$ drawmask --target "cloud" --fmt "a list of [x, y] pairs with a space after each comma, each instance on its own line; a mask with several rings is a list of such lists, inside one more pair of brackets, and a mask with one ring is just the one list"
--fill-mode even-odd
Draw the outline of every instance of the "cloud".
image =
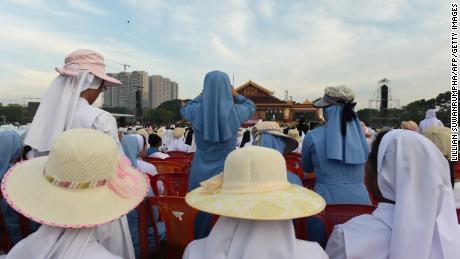
[[258, 10], [263, 16], [267, 18], [271, 18], [273, 14], [274, 10], [274, 2], [271, 0], [261, 0], [259, 6]]
[[90, 3], [84, 0], [69, 0], [68, 3], [71, 7], [80, 11], [86, 12], [95, 15], [107, 15], [107, 11], [105, 10], [101, 7], [93, 3]]
[[233, 53], [230, 48], [225, 45], [220, 37], [215, 34], [211, 34], [210, 37], [211, 46], [216, 53], [217, 54], [226, 61], [231, 61], [236, 59], [237, 58], [236, 54]]
[[[295, 100], [314, 99], [322, 95], [325, 86], [344, 84], [356, 91], [359, 108], [367, 107], [369, 99], [377, 88], [377, 81], [384, 77], [391, 78], [394, 93], [400, 98], [402, 104], [421, 98], [431, 98], [448, 86], [448, 52], [449, 18], [445, 13], [449, 4], [436, 4], [426, 0], [415, 3], [403, 0], [387, 1], [380, 0], [372, 1], [274, 1], [270, 0], [248, 1], [191, 1], [179, 4], [168, 2], [142, 0], [132, 1], [122, 1], [121, 7], [137, 22], [129, 32], [115, 26], [105, 28], [108, 32], [116, 30], [117, 35], [97, 35], [90, 30], [74, 33], [61, 29], [45, 19], [33, 19], [19, 14], [6, 16], [0, 13], [0, 46], [17, 54], [12, 58], [5, 58], [0, 64], [24, 62], [17, 58], [23, 55], [18, 52], [41, 53], [34, 59], [35, 65], [26, 68], [43, 72], [60, 62], [67, 53], [81, 47], [92, 48], [102, 53], [109, 59], [120, 63], [127, 62], [132, 68], [166, 76], [179, 82], [181, 98], [189, 98], [201, 92], [203, 74], [214, 69], [219, 69], [235, 75], [236, 85], [243, 84], [249, 79], [275, 91], [278, 97], [283, 98], [284, 90], [288, 90]], [[100, 4], [108, 12], [115, 13], [117, 8]], [[77, 12], [90, 21], [99, 17]], [[1, 85], [9, 81], [0, 76]], [[112, 68], [120, 65], [108, 63]], [[7, 91], [1, 93], [8, 97]]]

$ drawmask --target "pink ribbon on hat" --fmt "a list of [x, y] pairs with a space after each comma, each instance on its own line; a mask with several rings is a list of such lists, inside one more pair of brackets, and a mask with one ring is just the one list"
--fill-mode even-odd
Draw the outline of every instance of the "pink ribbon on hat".
[[139, 178], [132, 172], [126, 169], [130, 168], [130, 162], [127, 157], [123, 156], [118, 166], [117, 172], [116, 176], [108, 181], [108, 188], [118, 195], [124, 198], [128, 198], [133, 197], [138, 195], [141, 190], [138, 186], [139, 184]]

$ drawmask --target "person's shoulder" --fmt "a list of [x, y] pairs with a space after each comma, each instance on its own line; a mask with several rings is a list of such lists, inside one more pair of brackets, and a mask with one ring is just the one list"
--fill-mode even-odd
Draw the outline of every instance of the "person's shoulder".
[[322, 247], [316, 242], [312, 242], [303, 240], [298, 240], [299, 244], [302, 246], [305, 253], [308, 253], [310, 259], [311, 258], [328, 258], [327, 254], [326, 253]]

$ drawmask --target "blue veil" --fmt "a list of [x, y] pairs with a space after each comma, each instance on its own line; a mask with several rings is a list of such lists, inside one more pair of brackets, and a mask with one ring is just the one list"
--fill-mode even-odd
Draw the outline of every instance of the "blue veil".
[[226, 73], [219, 71], [213, 71], [206, 74], [204, 81], [203, 94], [194, 100], [200, 103], [196, 108], [192, 119], [192, 123], [195, 129], [203, 134], [204, 140], [214, 143], [228, 140], [234, 135], [240, 126], [240, 122], [236, 113], [233, 108], [234, 104], [232, 93], [232, 87], [228, 76]]
[[[324, 112], [327, 122], [323, 127], [326, 127], [325, 136], [321, 135], [320, 131], [312, 130], [312, 135], [318, 154], [320, 165], [325, 164], [323, 160], [330, 159], [338, 161], [344, 164], [363, 164], [366, 162], [368, 153], [368, 146], [361, 128], [360, 126], [359, 119], [356, 117], [346, 123], [346, 134], [342, 136], [341, 124], [342, 126], [342, 115], [344, 107], [341, 105], [332, 105], [324, 108]], [[323, 149], [321, 144], [318, 143], [325, 141], [325, 146]]]
[[132, 135], [124, 135], [122, 139], [121, 138], [121, 143], [123, 150], [124, 154], [127, 156], [131, 163], [133, 167], [137, 168], [137, 157], [140, 151], [139, 149], [139, 145], [136, 137]]
[[4, 131], [0, 133], [0, 178], [4, 175], [11, 165], [10, 166], [10, 161], [15, 158], [17, 158], [20, 154], [22, 146], [22, 140], [19, 134], [15, 131]]

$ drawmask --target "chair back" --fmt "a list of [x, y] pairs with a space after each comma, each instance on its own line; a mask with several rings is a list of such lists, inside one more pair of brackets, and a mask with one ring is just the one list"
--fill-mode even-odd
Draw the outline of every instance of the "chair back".
[[[153, 176], [152, 175], [148, 175], [153, 193], [156, 195], [184, 197], [188, 190], [188, 174], [184, 173], [169, 173], [167, 174], [157, 174]], [[159, 186], [163, 186], [163, 193], [160, 193]]]
[[455, 163], [454, 166], [454, 175], [455, 179], [460, 179], [460, 161], [459, 161]]
[[366, 214], [370, 214], [374, 211], [376, 207], [368, 205], [346, 204], [335, 204], [331, 205], [327, 205], [324, 211], [319, 214], [320, 217], [323, 221], [325, 225], [326, 229], [327, 239], [331, 235], [333, 230], [334, 226], [338, 224], [342, 224], [355, 217], [361, 215]]
[[162, 216], [166, 226], [167, 244], [167, 254], [166, 258], [171, 259], [179, 259], [181, 258], [186, 247], [190, 242], [194, 240], [194, 229], [195, 219], [198, 212], [197, 210], [187, 205], [184, 197], [158, 196], [148, 197], [148, 202], [150, 206], [157, 206]]
[[301, 163], [300, 159], [294, 158], [285, 158], [286, 164], [289, 167], [297, 168], [301, 168]]
[[301, 155], [296, 153], [291, 153], [293, 152], [289, 153], [288, 153], [284, 155], [285, 158], [296, 159], [300, 160], [301, 159]]
[[166, 160], [156, 157], [145, 157], [141, 159], [144, 161], [152, 164], [156, 162], [161, 162]]
[[309, 189], [312, 190], [314, 189], [316, 178], [316, 176], [314, 172], [309, 172], [311, 173], [307, 173], [305, 178], [304, 178], [302, 182], [304, 187]]
[[182, 165], [188, 169], [191, 166], [192, 160], [187, 157], [176, 157], [172, 156], [165, 159], [165, 161], [168, 161], [181, 164]]
[[187, 152], [179, 151], [168, 151], [167, 154], [171, 157], [188, 157], [188, 153]]
[[[8, 253], [13, 246], [7, 230], [6, 225], [3, 214], [0, 210], [0, 229], [2, 229], [2, 231], [0, 234], [0, 248], [3, 252]], [[3, 202], [3, 195], [1, 189], [0, 190], [0, 202]]]
[[147, 161], [150, 163], [154, 165], [157, 170], [157, 171], [159, 174], [170, 173], [185, 173], [187, 169], [186, 166], [185, 166], [181, 164], [169, 161], [161, 160], [163, 161], [152, 161], [154, 162]]
[[153, 216], [150, 212], [146, 201], [144, 199], [136, 208], [138, 215], [138, 223], [137, 221], [138, 227], [139, 240], [140, 254], [140, 259], [146, 259], [151, 258], [152, 254], [151, 254], [149, 246], [148, 233], [148, 222], [155, 222], [152, 224], [157, 252], [160, 248], [160, 239], [158, 229], [156, 223], [152, 217]]
[[287, 170], [299, 176], [302, 181], [306, 178], [304, 173], [302, 169], [303, 168], [297, 167], [298, 168], [291, 166], [293, 165], [288, 165], [287, 168]]

